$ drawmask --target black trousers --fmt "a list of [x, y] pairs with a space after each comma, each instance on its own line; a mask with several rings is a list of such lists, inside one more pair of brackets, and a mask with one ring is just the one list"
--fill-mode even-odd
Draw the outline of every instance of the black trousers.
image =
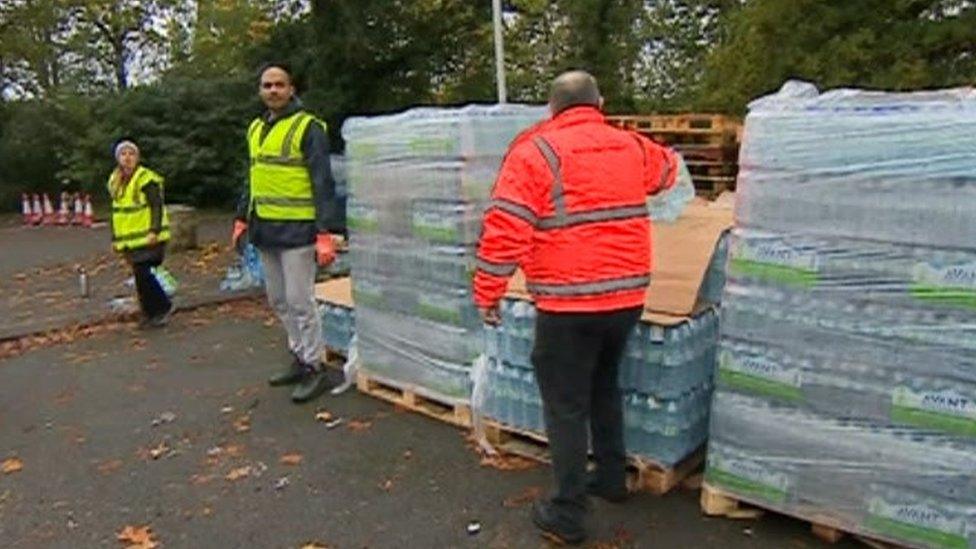
[[627, 341], [641, 314], [641, 307], [603, 313], [538, 313], [532, 360], [543, 402], [546, 430], [551, 451], [556, 488], [552, 501], [562, 520], [574, 523], [582, 522], [586, 507], [587, 459], [589, 433], [596, 465], [596, 481], [609, 489], [625, 486], [626, 454], [623, 435], [623, 403], [618, 381], [619, 366]]
[[151, 271], [152, 267], [158, 267], [162, 262], [162, 257], [131, 262], [138, 297], [143, 314], [148, 320], [157, 317], [168, 311], [171, 305], [171, 301]]

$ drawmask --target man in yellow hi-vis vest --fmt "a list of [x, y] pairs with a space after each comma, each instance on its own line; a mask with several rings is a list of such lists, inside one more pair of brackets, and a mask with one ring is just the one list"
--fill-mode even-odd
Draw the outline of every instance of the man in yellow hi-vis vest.
[[292, 360], [285, 370], [272, 376], [268, 382], [274, 386], [298, 384], [290, 395], [295, 403], [311, 400], [342, 382], [340, 373], [321, 364], [323, 346], [322, 329], [314, 297], [316, 264], [327, 265], [335, 259], [335, 248], [328, 228], [336, 213], [335, 187], [329, 160], [329, 149], [325, 123], [303, 110], [301, 102], [295, 94], [291, 71], [286, 64], [266, 64], [259, 72], [259, 95], [268, 110], [250, 124], [247, 134], [250, 161], [249, 180], [239, 204], [232, 239], [234, 246], [245, 234], [258, 249], [264, 269], [266, 290], [269, 302], [285, 326]]

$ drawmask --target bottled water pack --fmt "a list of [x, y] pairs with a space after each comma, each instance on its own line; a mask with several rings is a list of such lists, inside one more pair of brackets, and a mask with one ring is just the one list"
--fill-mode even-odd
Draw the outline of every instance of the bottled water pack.
[[976, 547], [976, 260], [976, 134], [969, 130], [976, 121], [976, 94], [970, 89], [901, 94], [840, 90], [821, 94], [805, 83], [788, 83], [780, 92], [752, 103], [741, 153], [735, 228], [730, 245], [711, 426], [707, 481], [743, 499], [803, 517], [832, 517], [858, 531], [919, 547]]

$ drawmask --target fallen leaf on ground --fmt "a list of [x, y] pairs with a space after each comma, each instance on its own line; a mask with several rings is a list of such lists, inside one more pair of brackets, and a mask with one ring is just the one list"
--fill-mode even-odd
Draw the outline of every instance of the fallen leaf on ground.
[[251, 428], [250, 423], [250, 416], [246, 414], [237, 418], [234, 422], [234, 429], [239, 433], [249, 432]]
[[176, 414], [167, 411], [162, 413], [158, 416], [152, 420], [151, 425], [155, 427], [156, 426], [173, 422], [177, 418]]
[[503, 507], [508, 508], [514, 508], [521, 507], [529, 503], [538, 499], [542, 493], [542, 489], [536, 485], [528, 487], [518, 494], [506, 498], [503, 502]]
[[335, 418], [332, 413], [326, 410], [318, 410], [314, 416], [315, 420], [323, 422], [328, 422]]
[[123, 461], [120, 459], [113, 459], [109, 460], [106, 460], [102, 462], [97, 466], [97, 470], [102, 474], [108, 474], [113, 472], [120, 468], [123, 464]]
[[5, 474], [9, 474], [23, 470], [23, 462], [19, 458], [13, 457], [5, 460], [0, 465], [0, 472]]
[[372, 422], [365, 420], [351, 420], [347, 423], [347, 427], [350, 431], [357, 432], [362, 432], [367, 430], [372, 427]]
[[66, 389], [57, 394], [54, 400], [56, 404], [60, 405], [64, 405], [72, 401], [75, 397], [75, 393], [73, 389]]
[[249, 476], [251, 472], [251, 466], [244, 466], [231, 470], [225, 477], [225, 479], [231, 481], [235, 481]]
[[500, 454], [492, 456], [483, 456], [480, 461], [480, 466], [485, 467], [492, 468], [503, 471], [517, 471], [533, 469], [539, 466], [538, 462], [520, 456]]
[[296, 453], [284, 454], [280, 459], [280, 463], [283, 465], [295, 466], [300, 464], [303, 459], [303, 455]]
[[213, 480], [213, 475], [195, 474], [191, 476], [190, 481], [193, 485], [201, 485], [206, 484]]
[[141, 526], [137, 527], [131, 526], [125, 526], [122, 531], [117, 534], [117, 540], [125, 544], [128, 549], [153, 549], [158, 547], [158, 542], [153, 539], [154, 536], [149, 526]]
[[170, 449], [165, 441], [159, 443], [156, 447], [149, 449], [148, 453], [151, 458], [155, 460], [158, 459], [168, 452]]

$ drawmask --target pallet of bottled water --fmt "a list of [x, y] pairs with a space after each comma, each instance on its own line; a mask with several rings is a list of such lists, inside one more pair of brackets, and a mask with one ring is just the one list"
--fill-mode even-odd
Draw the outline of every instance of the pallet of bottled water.
[[899, 94], [841, 90], [821, 94], [807, 84], [789, 83], [778, 94], [755, 101], [747, 117], [722, 319], [707, 482], [729, 495], [803, 517], [829, 517], [849, 530], [919, 547], [976, 547], [976, 327], [976, 131], [976, 91], [966, 89]]
[[468, 402], [471, 395], [470, 364], [481, 353], [482, 327], [471, 294], [471, 279], [482, 214], [506, 149], [517, 134], [546, 117], [545, 107], [505, 105], [455, 108], [415, 108], [399, 114], [347, 120], [342, 130], [348, 146], [345, 166], [349, 196], [347, 222], [350, 233], [350, 256], [356, 312], [355, 327], [362, 372], [393, 384], [416, 388], [447, 403]]
[[[624, 392], [625, 442], [629, 453], [666, 466], [674, 466], [705, 443], [718, 329], [718, 316], [713, 308], [698, 316], [676, 326], [664, 327], [641, 322], [635, 328], [628, 343], [626, 355], [621, 364], [619, 383]], [[498, 328], [487, 330], [485, 347], [487, 362], [484, 398], [480, 411], [488, 418], [519, 430], [542, 433], [545, 429], [540, 395], [530, 360], [536, 311], [530, 302], [506, 298], [501, 307], [502, 323]]]

